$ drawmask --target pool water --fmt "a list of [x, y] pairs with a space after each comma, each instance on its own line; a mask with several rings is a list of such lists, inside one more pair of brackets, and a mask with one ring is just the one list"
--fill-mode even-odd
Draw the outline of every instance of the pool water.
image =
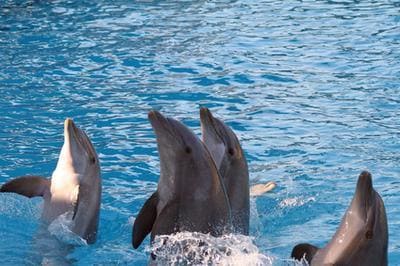
[[146, 265], [150, 251], [148, 238], [137, 251], [131, 247], [131, 233], [134, 220], [143, 203], [156, 188], [159, 172], [159, 164], [155, 136], [147, 119], [147, 111], [156, 109], [169, 116], [179, 119], [200, 135], [199, 106], [205, 106], [234, 129], [240, 139], [249, 163], [251, 183], [274, 181], [278, 184], [273, 191], [252, 200], [251, 221], [251, 239], [233, 235], [225, 244], [237, 247], [248, 246], [254, 256], [249, 258], [237, 251], [239, 259], [229, 263], [279, 265], [287, 263], [292, 247], [299, 242], [306, 241], [322, 247], [332, 237], [353, 195], [358, 175], [366, 168], [372, 173], [374, 186], [385, 202], [389, 226], [389, 265], [400, 265], [400, 121], [400, 4], [395, 1], [144, 1], [1, 0], [0, 8], [0, 183], [20, 175], [35, 174], [50, 176], [55, 167], [63, 139], [63, 120], [70, 116], [91, 137], [101, 160], [103, 188], [99, 237], [94, 245], [85, 245], [63, 232], [58, 238], [59, 227], [44, 228], [39, 221], [42, 201], [9, 194], [0, 194], [0, 254], [3, 265], [69, 265]]

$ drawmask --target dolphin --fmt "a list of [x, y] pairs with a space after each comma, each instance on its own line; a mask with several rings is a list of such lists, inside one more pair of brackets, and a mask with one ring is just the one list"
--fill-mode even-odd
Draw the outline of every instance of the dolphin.
[[216, 164], [225, 186], [232, 211], [232, 221], [235, 233], [248, 235], [249, 231], [250, 203], [249, 198], [250, 194], [249, 185], [249, 174], [247, 162], [239, 141], [232, 129], [220, 120], [214, 117], [209, 109], [202, 107], [200, 110], [200, 115], [202, 134], [202, 139], [209, 151]]
[[97, 154], [89, 138], [84, 131], [78, 128], [74, 123], [72, 119], [67, 118], [64, 123], [64, 143], [62, 147], [56, 167], [50, 179], [39, 176], [23, 176], [9, 181], [1, 186], [0, 192], [13, 192], [30, 198], [40, 196], [44, 198], [44, 205], [41, 217], [44, 222], [50, 223], [63, 213], [69, 212], [73, 213], [72, 219], [73, 221], [71, 231], [83, 238], [90, 244], [95, 242], [97, 234], [101, 196], [101, 187], [100, 166]]
[[220, 236], [231, 229], [231, 211], [222, 180], [208, 150], [196, 135], [184, 125], [178, 121], [171, 118], [167, 118], [157, 111], [151, 111], [148, 116], [156, 136], [160, 161], [160, 175], [157, 190], [144, 204], [133, 225], [132, 238], [132, 244], [135, 249], [139, 247], [144, 238], [151, 232], [151, 241], [153, 241], [156, 235], [168, 235], [183, 231], [208, 233], [214, 236]]
[[354, 266], [361, 265], [375, 265], [379, 266], [388, 265], [388, 227], [385, 209], [383, 201], [380, 196], [374, 189], [372, 183], [372, 178], [370, 172], [364, 171], [359, 176], [355, 193], [350, 205], [345, 214], [337, 231], [329, 243], [322, 249], [312, 245], [303, 243], [294, 247], [291, 256], [299, 261], [304, 257], [311, 266], [320, 265], [350, 265]]

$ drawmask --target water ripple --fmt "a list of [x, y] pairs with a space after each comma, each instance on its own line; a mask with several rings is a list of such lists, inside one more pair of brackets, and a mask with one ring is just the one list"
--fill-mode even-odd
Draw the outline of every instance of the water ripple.
[[[243, 144], [248, 159], [252, 181], [275, 181], [278, 186], [273, 192], [256, 200], [251, 215], [258, 223], [253, 232], [260, 254], [274, 254], [276, 264], [284, 264], [294, 244], [303, 240], [322, 245], [331, 237], [352, 196], [357, 176], [362, 169], [369, 169], [374, 177], [374, 185], [385, 201], [389, 222], [389, 259], [391, 266], [400, 264], [398, 196], [400, 117], [400, 49], [400, 5], [392, 1], [329, 1], [307, 2], [265, 0], [261, 1], [86, 1], [63, 1], [4, 0], [0, 4], [0, 57], [2, 61], [0, 72], [0, 182], [25, 174], [52, 175], [62, 143], [63, 119], [71, 116], [91, 137], [100, 156], [103, 180], [103, 197], [99, 239], [94, 246], [76, 247], [69, 255], [76, 264], [147, 264], [148, 254], [145, 247], [133, 251], [130, 244], [132, 221], [147, 197], [155, 190], [159, 174], [159, 166], [155, 137], [147, 118], [147, 112], [154, 108], [181, 120], [200, 135], [198, 106], [207, 106], [234, 129]], [[31, 208], [11, 198], [0, 210], [2, 233], [0, 248], [3, 261], [10, 264], [31, 263], [29, 258], [38, 254], [29, 251], [35, 228]], [[6, 229], [23, 219], [22, 211], [27, 211], [27, 219], [20, 223], [30, 229], [25, 231], [17, 229], [15, 235]]]

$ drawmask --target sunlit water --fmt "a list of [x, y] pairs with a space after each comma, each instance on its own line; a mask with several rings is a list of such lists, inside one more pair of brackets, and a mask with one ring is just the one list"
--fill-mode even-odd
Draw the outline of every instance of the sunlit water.
[[[159, 168], [155, 137], [147, 119], [147, 112], [153, 108], [181, 120], [199, 134], [199, 106], [207, 106], [234, 129], [241, 141], [249, 162], [251, 183], [276, 181], [277, 189], [252, 201], [251, 237], [231, 236], [208, 242], [223, 263], [285, 265], [294, 244], [304, 241], [323, 246], [333, 235], [354, 192], [357, 177], [364, 168], [372, 172], [374, 185], [386, 204], [389, 226], [389, 265], [400, 265], [400, 152], [400, 6], [397, 1], [147, 1], [10, 1], [0, 0], [0, 183], [23, 174], [52, 175], [62, 143], [63, 120], [70, 116], [89, 134], [100, 156], [103, 181], [103, 188], [99, 237], [94, 245], [85, 245], [65, 231], [63, 217], [49, 228], [39, 222], [42, 201], [28, 199], [15, 195], [0, 195], [0, 253], [2, 265], [69, 265], [146, 265], [151, 249], [147, 238], [137, 251], [131, 247], [131, 233], [134, 220], [143, 203], [156, 188]], [[225, 246], [234, 256], [229, 258], [218, 252]], [[172, 261], [179, 258], [179, 254], [170, 253]], [[177, 241], [187, 236], [177, 236]]]

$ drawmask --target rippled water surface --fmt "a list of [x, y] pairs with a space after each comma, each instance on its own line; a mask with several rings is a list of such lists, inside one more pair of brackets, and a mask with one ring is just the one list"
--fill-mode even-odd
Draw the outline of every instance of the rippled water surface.
[[41, 199], [30, 200], [16, 195], [0, 195], [0, 252], [3, 265], [50, 263], [84, 265], [98, 264], [146, 265], [149, 253], [148, 240], [137, 250], [132, 249], [130, 240], [133, 221], [145, 200], [156, 188], [159, 171], [159, 163], [154, 135], [147, 118], [147, 112], [152, 109], [160, 110], [165, 114], [180, 119], [199, 134], [199, 106], [207, 106], [234, 129], [241, 141], [247, 155], [252, 183], [275, 181], [278, 187], [272, 192], [253, 200], [251, 232], [252, 239], [244, 241], [259, 255], [274, 258], [274, 264], [284, 264], [296, 242], [307, 241], [322, 246], [332, 237], [352, 197], [359, 173], [365, 168], [372, 172], [374, 185], [386, 204], [389, 226], [389, 265], [400, 265], [400, 178], [400, 4], [396, 1], [107, 1], [13, 1], [1, 0], [0, 8], [0, 183], [23, 174], [52, 175], [63, 140], [63, 119], [71, 116], [90, 136], [99, 154], [102, 168], [103, 188], [99, 238], [95, 245], [70, 247], [48, 236], [49, 230], [42, 228], [39, 222]]

